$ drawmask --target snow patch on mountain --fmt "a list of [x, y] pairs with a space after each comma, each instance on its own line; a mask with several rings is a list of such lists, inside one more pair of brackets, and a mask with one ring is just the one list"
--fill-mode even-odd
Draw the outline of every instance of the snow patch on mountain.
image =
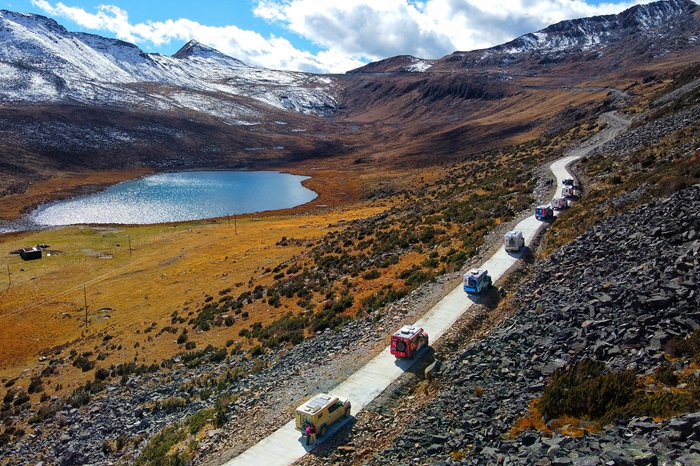
[[[146, 53], [133, 44], [90, 34], [69, 32], [53, 20], [39, 15], [19, 13], [2, 10], [0, 14], [0, 40], [4, 46], [0, 50], [0, 101], [16, 103], [76, 103], [137, 107], [167, 111], [185, 107], [227, 120], [240, 119], [256, 113], [253, 102], [247, 107], [241, 103], [231, 107], [229, 102], [216, 103], [218, 92], [225, 102], [227, 96], [241, 96], [275, 108], [311, 114], [325, 115], [336, 108], [339, 100], [338, 91], [331, 77], [263, 69], [251, 66], [192, 40], [172, 57]], [[198, 95], [184, 98], [183, 94], [194, 91]], [[171, 90], [180, 88], [180, 92], [172, 94]], [[202, 97], [202, 93], [213, 94], [207, 98]]]
[[637, 5], [617, 15], [609, 15], [563, 21], [536, 32], [523, 35], [510, 42], [482, 51], [478, 61], [500, 56], [507, 61], [528, 54], [536, 53], [541, 56], [556, 56], [564, 53], [573, 52], [577, 53], [604, 48], [614, 41], [619, 41], [636, 34], [638, 38], [646, 37], [651, 39], [662, 37], [666, 32], [663, 27], [670, 23], [671, 19], [685, 15], [697, 10], [697, 5], [689, 0], [665, 0], [643, 5]]
[[420, 59], [415, 57], [411, 57], [412, 63], [404, 67], [403, 70], [409, 72], [424, 72], [428, 70], [433, 64], [433, 62], [428, 60]]

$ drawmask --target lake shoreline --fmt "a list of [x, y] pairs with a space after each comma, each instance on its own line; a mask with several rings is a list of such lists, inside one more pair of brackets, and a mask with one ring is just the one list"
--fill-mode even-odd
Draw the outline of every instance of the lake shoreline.
[[[70, 185], [68, 189], [64, 189], [70, 177], [64, 177], [63, 191], [59, 193], [49, 191], [42, 196], [46, 201], [36, 204], [24, 206], [21, 211], [12, 216], [5, 215], [0, 218], [0, 235], [5, 235], [10, 233], [40, 231], [52, 228], [60, 228], [73, 225], [104, 226], [124, 227], [146, 225], [175, 225], [183, 223], [221, 219], [233, 216], [239, 218], [277, 214], [291, 211], [296, 213], [300, 208], [320, 198], [321, 194], [307, 186], [307, 182], [311, 180], [311, 176], [291, 173], [287, 170], [263, 169], [244, 169], [240, 170], [201, 168], [190, 170], [167, 170], [144, 173], [140, 171], [133, 173], [120, 173], [109, 183], [95, 183]], [[35, 218], [41, 211], [64, 203], [88, 199], [101, 193], [106, 193], [123, 183], [137, 182], [150, 177], [176, 175], [199, 174], [204, 172], [239, 174], [257, 174], [265, 179], [269, 175], [275, 174], [284, 178], [291, 177], [305, 179], [300, 180], [298, 188], [304, 191], [306, 197], [313, 194], [312, 198], [295, 206], [253, 210], [245, 213], [235, 212], [228, 214], [194, 216], [190, 218], [172, 218], [161, 221], [120, 222], [104, 221], [80, 221], [56, 224], [36, 222]], [[288, 194], [280, 193], [279, 199], [288, 199]], [[121, 174], [138, 175], [134, 177], [125, 177]], [[98, 178], [103, 178], [105, 174], [97, 174]], [[281, 185], [275, 181], [274, 186]]]

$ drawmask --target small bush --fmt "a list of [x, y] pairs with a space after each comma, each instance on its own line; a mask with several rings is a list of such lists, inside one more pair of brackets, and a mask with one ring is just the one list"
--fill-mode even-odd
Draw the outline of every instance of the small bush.
[[613, 373], [606, 372], [604, 363], [590, 360], [583, 360], [577, 364], [565, 369], [555, 371], [539, 402], [538, 408], [546, 418], [559, 418], [565, 416], [594, 420], [602, 419], [608, 412], [618, 411], [634, 399], [635, 391], [639, 387], [634, 371], [628, 371]]
[[30, 394], [39, 392], [43, 390], [43, 385], [42, 381], [40, 377], [32, 377], [31, 380], [30, 384], [27, 390]]
[[655, 379], [659, 382], [669, 387], [674, 387], [679, 384], [679, 379], [675, 372], [674, 368], [670, 364], [664, 363], [659, 367], [655, 373]]
[[110, 377], [110, 372], [108, 369], [104, 368], [100, 368], [95, 371], [95, 380], [103, 381]]
[[685, 338], [677, 341], [676, 350], [679, 355], [686, 355], [691, 357], [696, 364], [700, 364], [700, 329], [693, 331], [693, 333]]
[[163, 400], [160, 404], [160, 408], [167, 412], [171, 412], [179, 409], [185, 406], [187, 402], [184, 398], [178, 397], [173, 397]]
[[158, 434], [151, 439], [141, 453], [140, 457], [134, 462], [138, 466], [179, 466], [189, 464], [184, 452], [172, 452], [174, 446], [185, 440], [187, 436], [187, 432], [179, 425], [175, 425], [166, 427]]
[[17, 396], [14, 400], [13, 404], [15, 405], [13, 406], [19, 406], [26, 403], [30, 401], [30, 397], [29, 396], [26, 392], [22, 391]]
[[15, 396], [15, 394], [14, 390], [8, 390], [3, 399], [3, 403], [10, 403], [14, 400]]
[[68, 404], [75, 408], [85, 405], [90, 401], [90, 395], [89, 391], [82, 387], [77, 389], [69, 396], [68, 400]]
[[73, 362], [73, 366], [79, 368], [84, 372], [91, 370], [95, 367], [95, 362], [88, 359], [85, 356], [81, 355], [76, 358]]

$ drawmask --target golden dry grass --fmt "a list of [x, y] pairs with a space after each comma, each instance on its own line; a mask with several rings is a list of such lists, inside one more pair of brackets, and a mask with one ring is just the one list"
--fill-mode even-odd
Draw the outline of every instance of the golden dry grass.
[[[97, 364], [103, 367], [130, 362], [149, 365], [170, 357], [184, 349], [174, 342], [176, 336], [166, 332], [156, 336], [158, 330], [170, 324], [173, 311], [184, 317], [203, 305], [207, 296], [218, 297], [221, 290], [230, 288], [240, 293], [259, 283], [264, 269], [275, 266], [303, 253], [308, 243], [316, 241], [334, 228], [330, 226], [376, 214], [388, 208], [386, 203], [357, 203], [358, 186], [341, 175], [326, 172], [308, 184], [322, 195], [308, 205], [280, 212], [176, 224], [141, 226], [76, 226], [0, 236], [0, 341], [4, 342], [0, 362], [0, 379], [9, 380], [44, 366], [39, 357], [67, 356], [68, 351], [109, 353]], [[244, 348], [251, 344], [238, 336], [238, 331], [256, 321], [267, 324], [292, 309], [285, 307], [276, 309], [260, 301], [246, 307], [251, 318], [237, 320], [232, 327], [217, 327], [203, 334], [190, 334], [188, 338], [202, 348], [208, 344], [222, 348], [229, 339], [241, 340]], [[56, 378], [63, 388], [61, 394], [93, 378], [94, 374], [72, 369]], [[41, 260], [25, 261], [11, 251], [38, 244], [50, 245]], [[283, 246], [277, 244], [283, 237], [304, 240]], [[110, 351], [105, 351], [105, 335], [111, 336]], [[329, 185], [346, 187], [345, 191], [328, 189]]]

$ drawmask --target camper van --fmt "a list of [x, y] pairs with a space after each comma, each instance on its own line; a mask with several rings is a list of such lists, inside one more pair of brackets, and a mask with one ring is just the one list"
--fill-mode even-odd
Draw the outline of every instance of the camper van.
[[417, 352], [424, 347], [428, 346], [428, 334], [422, 328], [415, 326], [404, 325], [401, 329], [397, 330], [391, 337], [390, 348], [390, 353], [395, 356], [400, 357], [410, 358], [414, 357]]
[[556, 197], [551, 200], [551, 205], [553, 209], [557, 210], [561, 210], [567, 207], [568, 207], [568, 200], [562, 197]]
[[507, 252], [518, 252], [524, 245], [524, 239], [521, 231], [514, 230], [506, 233], [504, 237], [504, 247]]
[[351, 405], [350, 400], [327, 394], [318, 394], [297, 408], [295, 415], [295, 428], [303, 433], [308, 425], [315, 424], [317, 434], [321, 437], [325, 435], [329, 426], [343, 417], [350, 417]]
[[537, 220], [549, 220], [553, 218], [553, 211], [551, 205], [540, 205], [535, 208], [535, 216]]
[[463, 276], [463, 288], [466, 293], [471, 294], [478, 294], [492, 285], [492, 281], [490, 274], [489, 276], [487, 270], [483, 269], [471, 269]]

